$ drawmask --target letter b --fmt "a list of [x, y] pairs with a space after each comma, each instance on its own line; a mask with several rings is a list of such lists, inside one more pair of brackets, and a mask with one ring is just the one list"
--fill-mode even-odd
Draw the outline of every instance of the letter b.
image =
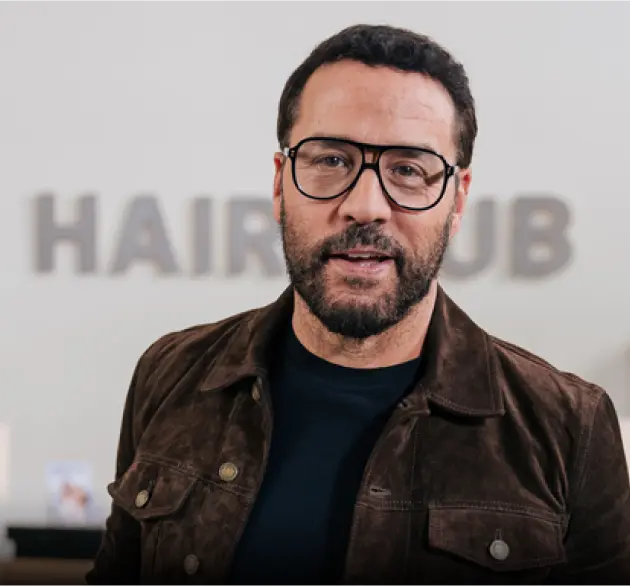
[[551, 196], [529, 196], [516, 199], [512, 207], [513, 235], [511, 257], [511, 272], [513, 276], [535, 279], [548, 276], [560, 271], [568, 265], [572, 258], [572, 249], [566, 233], [570, 222], [570, 213], [566, 204], [558, 198]]

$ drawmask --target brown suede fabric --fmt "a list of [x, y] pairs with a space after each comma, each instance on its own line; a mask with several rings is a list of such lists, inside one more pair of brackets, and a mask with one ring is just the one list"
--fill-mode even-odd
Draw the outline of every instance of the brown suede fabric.
[[[482, 331], [441, 289], [425, 346], [426, 372], [406, 400], [400, 403], [374, 449], [357, 497], [344, 578], [345, 583], [422, 583], [437, 584], [630, 583], [630, 482], [617, 417], [609, 396], [600, 389]], [[273, 422], [266, 380], [267, 355], [274, 350], [274, 335], [292, 314], [292, 292], [288, 289], [275, 304], [210, 324], [163, 336], [146, 351], [136, 366], [124, 411], [115, 480], [108, 488], [114, 502], [101, 549], [87, 583], [223, 583], [265, 469]]]

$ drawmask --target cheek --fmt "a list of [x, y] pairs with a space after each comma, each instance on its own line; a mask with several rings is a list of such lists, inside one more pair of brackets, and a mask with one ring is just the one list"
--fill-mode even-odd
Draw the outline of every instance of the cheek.
[[430, 210], [427, 212], [421, 212], [417, 215], [407, 218], [399, 223], [399, 236], [398, 241], [403, 247], [413, 253], [418, 254], [424, 253], [429, 249], [435, 246], [440, 239], [444, 231], [445, 225], [452, 222], [452, 218], [450, 214], [438, 213], [431, 213], [435, 210]]
[[299, 232], [306, 242], [312, 242], [321, 239], [331, 232], [330, 223], [332, 206], [330, 202], [317, 202], [309, 199], [298, 193], [285, 193], [284, 206], [286, 222], [290, 225], [292, 230]]
[[284, 205], [284, 215], [283, 219], [285, 236], [290, 242], [291, 247], [295, 249], [308, 250], [317, 239], [316, 235], [318, 232], [316, 223], [309, 212], [309, 210], [302, 205], [297, 205], [292, 201], [285, 200]]

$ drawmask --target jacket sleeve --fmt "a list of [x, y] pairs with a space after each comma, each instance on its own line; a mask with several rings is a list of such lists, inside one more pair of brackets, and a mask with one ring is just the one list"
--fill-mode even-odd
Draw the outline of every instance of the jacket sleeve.
[[565, 541], [566, 563], [550, 576], [550, 583], [591, 584], [630, 584], [630, 481], [618, 418], [612, 402], [606, 392], [601, 393], [592, 424], [583, 432], [581, 455], [577, 464], [575, 501], [571, 503], [568, 529]]
[[[138, 584], [140, 580], [140, 528], [138, 522], [116, 504], [112, 504], [111, 512], [107, 520], [104, 536], [93, 566], [85, 578], [87, 584]], [[134, 424], [134, 406], [139, 389], [143, 383], [141, 373], [145, 356], [138, 361], [129, 388], [124, 407], [116, 461], [116, 479], [120, 478], [131, 465], [134, 458], [136, 447]]]

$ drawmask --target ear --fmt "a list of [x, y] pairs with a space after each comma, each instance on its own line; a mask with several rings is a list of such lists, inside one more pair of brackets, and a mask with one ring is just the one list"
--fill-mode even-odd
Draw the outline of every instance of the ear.
[[281, 153], [274, 153], [274, 170], [273, 193], [273, 212], [275, 220], [280, 223], [281, 200], [282, 196], [282, 183], [286, 157]]
[[456, 176], [451, 180], [455, 183], [456, 189], [454, 197], [454, 211], [451, 226], [451, 237], [452, 237], [459, 232], [466, 205], [471, 182], [472, 180], [472, 173], [470, 168], [458, 170], [456, 172]]

